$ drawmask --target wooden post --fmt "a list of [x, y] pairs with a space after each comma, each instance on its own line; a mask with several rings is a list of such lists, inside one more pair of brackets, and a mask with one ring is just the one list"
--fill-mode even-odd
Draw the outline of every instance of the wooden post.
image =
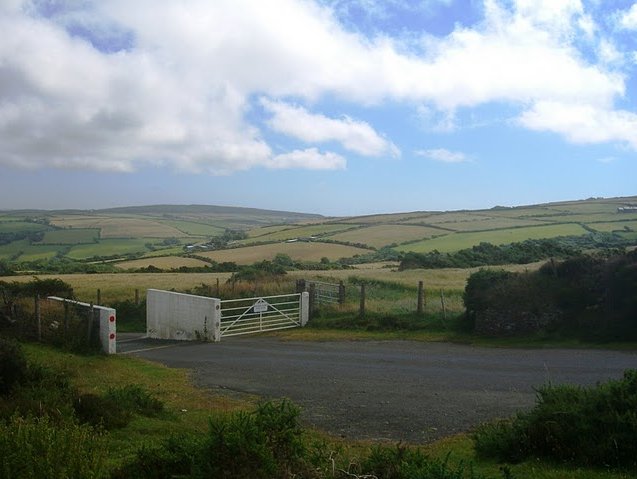
[[360, 295], [360, 299], [359, 314], [362, 318], [365, 314], [365, 298], [366, 296], [365, 283], [361, 283]]
[[37, 333], [37, 340], [40, 341], [42, 340], [42, 330], [41, 317], [40, 302], [40, 298], [39, 294], [35, 294], [35, 314]]
[[306, 291], [306, 281], [303, 279], [297, 279], [296, 282], [296, 293], [301, 293]]
[[421, 316], [424, 312], [424, 285], [423, 281], [419, 281], [418, 286], [417, 308], [417, 313]]
[[69, 303], [65, 299], [64, 304], [64, 322], [63, 326], [64, 330], [64, 337], [66, 338], [68, 332], [69, 312]]
[[216, 298], [220, 298], [220, 281], [218, 277], [216, 279]]
[[340, 305], [344, 304], [345, 300], [345, 289], [344, 282], [340, 280], [339, 285], [338, 302]]
[[135, 289], [135, 304], [138, 305], [139, 303], [139, 289]]
[[93, 312], [93, 303], [91, 303], [90, 306], [88, 313], [87, 336], [87, 345], [90, 345], [91, 341], [93, 325], [93, 321], [94, 317]]
[[101, 305], [101, 291], [98, 287], [96, 295], [96, 304]]
[[441, 288], [440, 293], [441, 302], [443, 314], [443, 320], [445, 321], [447, 320], [446, 307], [444, 293], [444, 292]]

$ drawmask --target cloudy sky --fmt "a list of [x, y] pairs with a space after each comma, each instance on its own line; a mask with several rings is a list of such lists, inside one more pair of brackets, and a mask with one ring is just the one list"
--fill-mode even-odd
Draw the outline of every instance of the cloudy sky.
[[0, 208], [90, 208], [161, 203], [233, 205], [340, 215], [421, 210], [471, 209], [603, 196], [637, 195], [637, 1], [624, 0], [0, 0]]

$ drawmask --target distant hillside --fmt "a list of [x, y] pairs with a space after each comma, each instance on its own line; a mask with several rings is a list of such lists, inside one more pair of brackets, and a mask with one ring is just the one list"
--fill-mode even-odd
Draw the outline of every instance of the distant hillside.
[[343, 258], [359, 262], [401, 258], [408, 253], [426, 254], [453, 253], [485, 243], [504, 245], [532, 240], [559, 238], [559, 243], [590, 245], [585, 248], [637, 246], [637, 196], [622, 198], [596, 198], [517, 207], [498, 206], [485, 210], [428, 211], [335, 218], [313, 214], [249, 208], [208, 205], [156, 205], [123, 207], [94, 210], [28, 210], [0, 212], [0, 259], [36, 271], [41, 265], [63, 261], [109, 265], [135, 259], [122, 267], [141, 267], [162, 264], [177, 268], [208, 264], [213, 261], [230, 261], [242, 264], [273, 258], [278, 254], [285, 254], [298, 261], [339, 260]]
[[148, 205], [146, 206], [139, 206], [119, 207], [95, 210], [91, 210], [92, 213], [105, 214], [124, 214], [147, 215], [163, 215], [167, 214], [176, 215], [207, 215], [214, 216], [218, 215], [229, 216], [256, 216], [279, 217], [283, 220], [296, 221], [311, 219], [322, 219], [323, 215], [273, 210], [269, 210], [254, 208], [210, 205]]

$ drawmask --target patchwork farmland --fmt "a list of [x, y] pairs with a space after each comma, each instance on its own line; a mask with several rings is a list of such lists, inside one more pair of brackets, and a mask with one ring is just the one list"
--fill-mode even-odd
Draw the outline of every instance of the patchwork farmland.
[[[382, 249], [400, 254], [408, 252], [425, 253], [435, 251], [450, 253], [486, 242], [497, 245], [534, 239], [606, 234], [630, 241], [637, 240], [637, 212], [625, 207], [637, 204], [637, 197], [564, 202], [511, 208], [497, 207], [487, 210], [445, 212], [423, 211], [342, 218], [329, 218], [318, 215], [239, 208], [207, 206], [154, 206], [85, 211], [12, 211], [0, 214], [0, 260], [29, 268], [56, 258], [79, 262], [108, 262], [119, 269], [141, 268], [153, 266], [163, 269], [204, 266], [209, 261], [245, 264], [272, 259], [278, 254], [286, 254], [296, 261], [317, 262], [324, 258], [334, 261], [344, 258], [369, 257], [369, 261], [378, 261], [369, 254]], [[239, 232], [239, 236], [221, 244], [217, 241], [227, 231]]]

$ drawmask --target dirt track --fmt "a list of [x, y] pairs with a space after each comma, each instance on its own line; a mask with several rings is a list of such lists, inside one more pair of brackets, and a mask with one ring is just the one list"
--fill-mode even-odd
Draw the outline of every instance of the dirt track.
[[[465, 430], [485, 420], [512, 415], [515, 411], [533, 406], [535, 396], [533, 388], [549, 381], [553, 383], [572, 383], [586, 385], [620, 376], [625, 368], [637, 368], [637, 353], [593, 350], [557, 350], [490, 349], [442, 343], [426, 343], [405, 341], [335, 342], [281, 341], [271, 337], [230, 338], [216, 344], [181, 344], [134, 353], [138, 356], [157, 361], [173, 367], [194, 369], [197, 383], [208, 388], [255, 394], [270, 398], [288, 397], [301, 407], [304, 422], [348, 438], [401, 441], [420, 443]], [[149, 348], [158, 344], [150, 342], [124, 344], [122, 350]]]

